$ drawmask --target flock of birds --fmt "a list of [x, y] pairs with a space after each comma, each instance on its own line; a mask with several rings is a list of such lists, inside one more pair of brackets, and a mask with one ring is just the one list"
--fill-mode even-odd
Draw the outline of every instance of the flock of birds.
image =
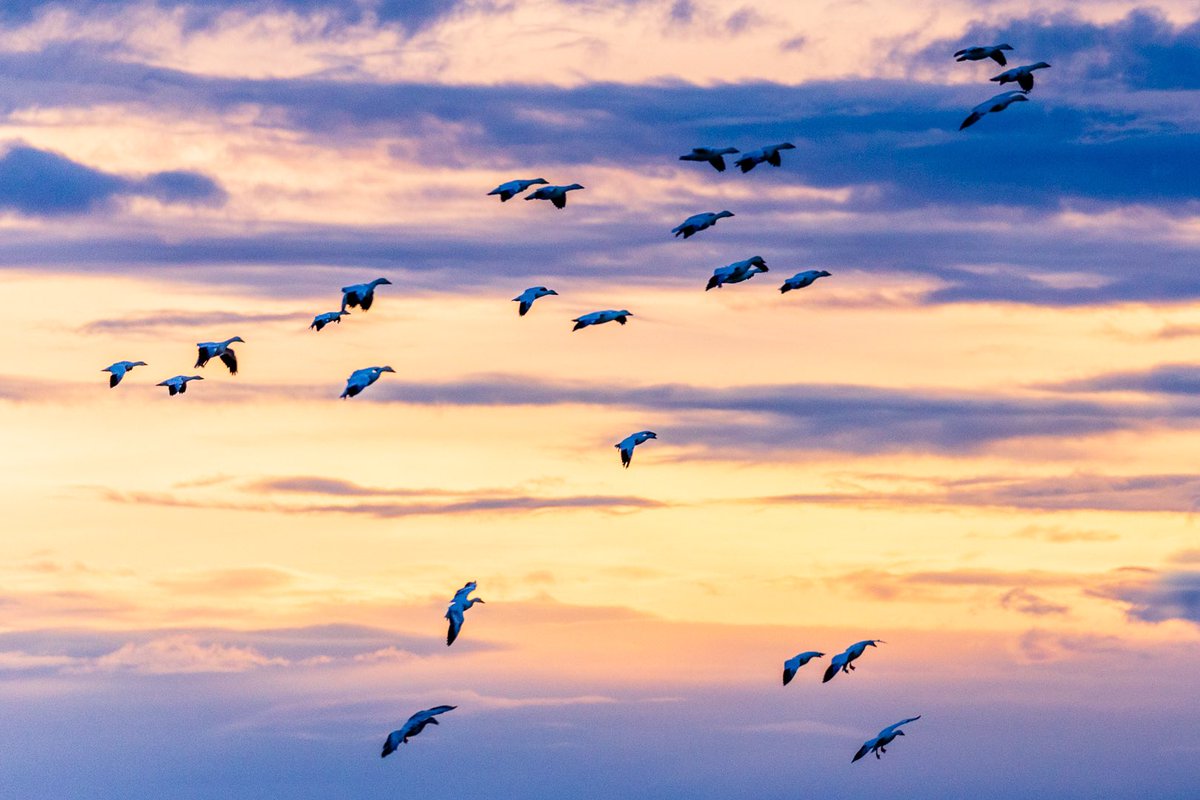
[[[709, 164], [720, 173], [726, 170], [725, 156], [740, 155], [733, 163], [745, 174], [763, 163], [779, 168], [782, 164], [781, 151], [796, 148], [789, 142], [764, 146], [743, 154], [734, 147], [698, 147], [678, 159]], [[960, 126], [960, 131], [976, 123], [986, 114], [1001, 111], [1014, 102], [1025, 101], [1034, 84], [1033, 71], [1051, 66], [1043, 61], [1010, 69], [990, 79], [1000, 84], [1017, 83], [1022, 89], [997, 95], [975, 107]], [[558, 210], [567, 207], [567, 193], [584, 189], [581, 184], [552, 185], [543, 178], [509, 180], [487, 193], [504, 203], [538, 185], [524, 200], [549, 200]], [[377, 287], [392, 284], [386, 277], [342, 287], [341, 309], [317, 314], [309, 327], [317, 332], [349, 315], [352, 308], [368, 311], [374, 302]], [[439, 725], [437, 717], [457, 707], [442, 705], [416, 712], [386, 738], [381, 755], [387, 757], [429, 725]], [[714, 269], [704, 291], [746, 281], [769, 270], [764, 259], [758, 255]], [[478, 585], [472, 580], [455, 593], [444, 616], [448, 623], [446, 646], [452, 645], [460, 636], [467, 610], [483, 599], [470, 597]], [[233, 376], [238, 372], [237, 356], [231, 345], [245, 341], [237, 335], [224, 340], [197, 343], [198, 353], [195, 368], [204, 368], [212, 359], [219, 359]], [[849, 674], [868, 647], [877, 647], [883, 640], [873, 639], [856, 642], [832, 658], [821, 680], [825, 684], [841, 673]], [[905, 735], [902, 727], [921, 718], [916, 715], [888, 726], [863, 744], [851, 759], [853, 763], [872, 753], [878, 758], [897, 737]], [[715, 225], [719, 220], [735, 216], [730, 210], [694, 214], [670, 231], [684, 240]], [[377, 381], [383, 373], [395, 373], [391, 366], [372, 366], [353, 371], [340, 398], [353, 398]], [[1002, 66], [1008, 66], [1004, 52], [1013, 50], [1009, 44], [969, 47], [954, 54], [958, 62], [992, 59]], [[573, 331], [610, 322], [625, 325], [632, 311], [608, 309], [575, 316]], [[651, 430], [635, 432], [616, 443], [622, 467], [630, 467], [635, 447], [658, 437]], [[525, 316], [539, 298], [559, 295], [554, 289], [534, 285], [515, 297], [519, 316]], [[787, 279], [780, 288], [781, 293], [802, 289], [831, 274], [824, 270], [804, 270]], [[788, 685], [802, 667], [825, 653], [808, 650], [784, 661], [782, 684]], [[116, 387], [127, 374], [145, 361], [118, 361], [101, 370], [110, 374], [109, 387]], [[188, 382], [204, 379], [199, 375], [177, 375], [156, 384], [167, 388], [170, 396], [186, 393]]]

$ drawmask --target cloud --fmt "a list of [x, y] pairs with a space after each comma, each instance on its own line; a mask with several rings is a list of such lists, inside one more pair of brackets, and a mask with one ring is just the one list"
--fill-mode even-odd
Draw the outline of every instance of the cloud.
[[1003, 608], [1016, 611], [1023, 614], [1039, 616], [1054, 614], [1066, 614], [1070, 607], [1049, 601], [1034, 593], [1022, 587], [1016, 587], [1001, 595], [1000, 604]]
[[218, 644], [202, 644], [190, 635], [177, 635], [140, 643], [127, 643], [118, 649], [95, 660], [85, 669], [99, 671], [123, 671], [155, 675], [214, 672], [220, 673], [241, 672], [262, 667], [287, 665], [286, 659], [269, 658], [252, 649]]
[[217, 311], [193, 312], [178, 310], [163, 310], [116, 318], [97, 319], [80, 326], [79, 332], [84, 334], [113, 333], [133, 333], [159, 330], [165, 328], [203, 328], [226, 325], [251, 324], [267, 324], [279, 322], [305, 323], [309, 320], [305, 314], [277, 313], [248, 313]]
[[1179, 395], [1193, 397], [1200, 393], [1200, 366], [1185, 364], [1166, 364], [1143, 370], [1109, 373], [1089, 378], [1048, 385], [1044, 388], [1067, 392], [1138, 392], [1152, 394]]
[[1164, 571], [1140, 570], [1128, 570], [1123, 572], [1118, 579], [1105, 586], [1094, 589], [1092, 594], [1126, 604], [1126, 613], [1132, 619], [1150, 623], [1158, 623], [1170, 620], [1181, 620], [1200, 624], [1200, 570], [1190, 569], [1173, 569]]
[[1044, 663], [1060, 661], [1076, 656], [1085, 655], [1112, 655], [1127, 656], [1130, 652], [1127, 644], [1117, 637], [1082, 633], [1058, 632], [1035, 628], [1025, 632], [1019, 638], [1017, 644], [1020, 655], [1031, 663]]
[[55, 216], [86, 213], [118, 197], [134, 195], [152, 197], [166, 203], [220, 203], [226, 198], [224, 192], [212, 179], [198, 173], [177, 171], [156, 173], [140, 179], [124, 177], [94, 169], [52, 152], [37, 149], [23, 145], [13, 145], [0, 159], [0, 209], [7, 209], [28, 216]]

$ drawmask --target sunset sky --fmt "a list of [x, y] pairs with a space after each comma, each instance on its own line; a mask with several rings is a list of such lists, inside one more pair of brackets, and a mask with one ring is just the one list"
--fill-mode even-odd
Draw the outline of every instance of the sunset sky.
[[[732, 798], [1194, 798], [1200, 778], [1200, 199], [1200, 6], [1189, 2], [633, 0], [15, 0], [0, 4], [0, 464], [0, 720], [0, 795], [25, 800], [459, 798], [728, 800]], [[998, 92], [993, 61], [955, 63], [956, 49], [1010, 42], [1010, 66], [1047, 60], [1028, 101], [958, 131], [970, 108]], [[677, 160], [695, 145], [754, 147], [786, 141], [782, 165], [740, 173]], [[485, 196], [500, 182], [529, 177], [582, 185], [565, 207]], [[340, 286], [379, 278], [375, 304], [316, 334], [312, 315], [338, 309]], [[445, 703], [459, 707], [386, 760], [379, 746], [412, 712]], [[453, 648], [445, 647], [445, 603], [472, 578], [481, 597]], [[237, 336], [240, 373], [194, 368], [195, 343]], [[758, 254], [770, 273], [705, 293], [713, 269]], [[819, 683], [830, 657], [856, 640], [879, 638], [854, 673]], [[921, 714], [880, 761], [849, 758], [885, 725]], [[396, 369], [355, 399], [337, 399], [352, 370], [385, 363]], [[728, 209], [737, 215], [685, 241], [669, 234], [687, 215]], [[633, 311], [630, 323], [571, 331], [572, 317], [608, 307]], [[658, 431], [623, 471], [612, 443], [643, 428]], [[826, 652], [782, 688], [782, 661], [806, 649]], [[557, 289], [522, 318], [511, 299], [533, 284]], [[121, 359], [148, 361], [111, 391], [101, 368]], [[781, 281], [807, 268], [833, 273], [810, 287], [781, 295]], [[154, 384], [179, 373], [205, 377], [176, 398]]]

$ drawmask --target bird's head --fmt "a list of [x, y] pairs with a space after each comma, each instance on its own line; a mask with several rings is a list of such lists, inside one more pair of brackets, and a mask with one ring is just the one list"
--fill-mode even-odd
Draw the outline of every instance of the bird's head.
[[555, 290], [545, 289], [546, 294], [549, 295], [553, 295], [557, 296], [558, 294]]
[[831, 273], [825, 270], [821, 270], [817, 272], [818, 277], [827, 277], [831, 276]]
[[350, 312], [346, 311], [341, 311], [333, 313], [337, 317], [338, 317], [350, 315]]
[[529, 181], [530, 185], [539, 184], [548, 184], [547, 180], [543, 178], [536, 178]]
[[715, 219], [716, 218], [732, 217], [736, 215], [732, 212], [727, 210], [722, 210], [724, 211], [719, 212], [715, 215]]
[[633, 316], [632, 312], [631, 312], [627, 310], [621, 310], [618, 312], [618, 316]]
[[896, 735], [901, 736], [902, 736], [906, 735], [904, 731], [902, 730], [899, 730], [895, 731]]
[[652, 431], [646, 431], [646, 438], [649, 439], [656, 439], [658, 438], [656, 433]]
[[379, 368], [380, 373], [384, 372], [395, 373], [395, 371], [392, 367], [388, 366], [384, 366]]
[[1000, 50], [1010, 50], [1008, 51], [1014, 50], [1012, 46], [1006, 43], [1004, 44], [997, 45], [995, 49]]
[[761, 268], [765, 271], [767, 266], [764, 259], [760, 256], [756, 255], [748, 259], [747, 258], [747, 263]]
[[385, 278], [378, 278], [371, 282], [373, 286], [384, 285], [392, 285], [391, 281]]
[[203, 380], [205, 379], [201, 376], [197, 375], [193, 375], [185, 379], [186, 380]]
[[147, 364], [148, 363], [142, 361], [132, 362], [131, 366], [146, 366]]
[[1051, 66], [1048, 62], [1040, 61], [1030, 66], [1030, 70], [1035, 69], [1050, 68]]
[[787, 149], [795, 149], [795, 145], [789, 142], [785, 142], [776, 146], [776, 150]]
[[238, 342], [243, 344], [245, 340], [238, 336], [235, 336], [228, 340], [229, 343]]
[[577, 190], [584, 189], [585, 187], [577, 183], [574, 183], [564, 187], [567, 190]]

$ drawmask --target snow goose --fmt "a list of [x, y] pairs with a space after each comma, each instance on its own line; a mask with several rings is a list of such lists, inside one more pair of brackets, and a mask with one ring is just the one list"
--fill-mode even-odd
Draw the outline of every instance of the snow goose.
[[520, 316], [527, 314], [535, 300], [544, 296], [557, 295], [557, 292], [544, 286], [535, 286], [525, 290], [512, 301], [519, 303], [518, 311]]
[[698, 232], [713, 226], [721, 218], [736, 216], [730, 211], [724, 210], [719, 212], [705, 212], [691, 216], [679, 225], [672, 229], [672, 233], [677, 237], [681, 235], [686, 239]]
[[464, 620], [465, 611], [472, 607], [476, 603], [486, 603], [482, 598], [468, 598], [468, 595], [476, 589], [477, 585], [476, 581], [470, 581], [456, 592], [446, 611], [445, 618], [449, 622], [447, 637], [447, 646], [452, 645], [460, 633]]
[[625, 325], [628, 316], [632, 316], [632, 312], [625, 310], [603, 310], [586, 314], [572, 320], [576, 323], [572, 330], [575, 331], [590, 326], [602, 324], [613, 321], [617, 322], [621, 325]]
[[1011, 91], [996, 95], [975, 107], [972, 112], [961, 124], [959, 131], [973, 125], [988, 113], [1001, 112], [1014, 102], [1028, 101], [1028, 97], [1021, 91]]
[[807, 270], [798, 273], [785, 281], [780, 289], [781, 293], [804, 288], [815, 282], [818, 278], [831, 276], [830, 272], [823, 270]]
[[188, 376], [178, 375], [161, 382], [155, 385], [168, 387], [169, 396], [174, 396], [185, 392], [189, 381], [198, 380], [203, 380], [202, 376]]
[[706, 285], [706, 291], [716, 288], [721, 288], [724, 284], [742, 282], [761, 272], [770, 271], [761, 256], [754, 256], [748, 259], [730, 264], [716, 269]]
[[542, 187], [525, 197], [525, 200], [531, 200], [535, 199], [550, 200], [556, 208], [561, 209], [565, 207], [567, 201], [566, 194], [568, 191], [584, 189], [585, 187], [579, 184], [576, 183], [564, 186], [559, 186], [551, 185]]
[[488, 196], [499, 195], [501, 202], [505, 202], [528, 189], [532, 186], [540, 184], [549, 184], [544, 178], [536, 178], [534, 179], [516, 179], [503, 183], [488, 193]]
[[784, 687], [789, 684], [799, 669], [815, 658], [823, 657], [826, 654], [816, 651], [807, 651], [798, 654], [784, 662], [784, 666], [782, 679]]
[[853, 644], [841, 653], [833, 657], [829, 666], [824, 674], [822, 682], [829, 682], [839, 671], [848, 673], [856, 669], [852, 663], [862, 656], [867, 646], [876, 647], [880, 643], [887, 643], [882, 640], [863, 640]]
[[648, 430], [634, 433], [626, 437], [614, 446], [620, 451], [620, 457], [623, 467], [628, 468], [632, 459], [634, 448], [639, 445], [651, 439], [657, 439], [657, 433]]
[[382, 285], [391, 285], [391, 281], [385, 278], [378, 278], [370, 282], [341, 287], [342, 297], [341, 310], [345, 311], [347, 307], [361, 307], [364, 312], [369, 310], [373, 302], [375, 287]]
[[976, 61], [990, 58], [996, 61], [1000, 66], [1006, 66], [1007, 62], [1003, 51], [1014, 49], [1009, 44], [1000, 44], [989, 46], [975, 46], [966, 48], [955, 53], [956, 61], [960, 62], [967, 61]]
[[1031, 91], [1034, 86], [1033, 70], [1048, 68], [1052, 66], [1044, 61], [1033, 64], [1016, 67], [991, 78], [990, 81], [998, 82], [1001, 86], [1008, 83], [1016, 82], [1025, 93]]
[[782, 164], [780, 151], [786, 149], [796, 149], [794, 144], [787, 142], [765, 146], [756, 150], [750, 151], [734, 162], [743, 173], [747, 173], [760, 163], [767, 163], [778, 168]]
[[389, 366], [373, 366], [354, 371], [348, 378], [346, 387], [340, 397], [344, 399], [356, 396], [369, 386], [378, 380], [383, 372], [395, 373], [394, 369]]
[[115, 388], [121, 381], [125, 374], [137, 366], [144, 366], [147, 362], [139, 361], [134, 362], [128, 361], [118, 361], [100, 371], [110, 373], [109, 384], [110, 388]]
[[236, 352], [229, 346], [235, 342], [245, 343], [242, 338], [236, 336], [220, 342], [205, 342], [197, 343], [198, 351], [198, 357], [194, 366], [198, 368], [204, 368], [211, 358], [219, 358], [228, 369], [231, 375], [236, 375], [238, 370]]
[[886, 753], [885, 747], [889, 744], [898, 736], [905, 735], [904, 731], [899, 729], [904, 725], [920, 719], [921, 715], [900, 721], [881, 730], [877, 736], [865, 742], [852, 759], [853, 763], [873, 752], [878, 760], [881, 753]]
[[721, 173], [726, 170], [726, 164], [723, 156], [726, 155], [739, 153], [739, 149], [731, 147], [720, 148], [699, 147], [693, 148], [690, 153], [679, 157], [679, 160], [699, 162], [707, 162]]
[[331, 323], [336, 323], [340, 324], [341, 317], [350, 314], [350, 312], [344, 311], [336, 311], [334, 312], [328, 312], [316, 315], [310, 325], [310, 329], [314, 329], [319, 332], [327, 325]]
[[439, 724], [435, 717], [439, 715], [455, 709], [457, 706], [445, 705], [420, 711], [414, 714], [398, 729], [389, 734], [382, 748], [381, 757], [385, 757], [397, 750], [401, 744], [407, 743], [409, 739], [417, 735], [429, 724]]

